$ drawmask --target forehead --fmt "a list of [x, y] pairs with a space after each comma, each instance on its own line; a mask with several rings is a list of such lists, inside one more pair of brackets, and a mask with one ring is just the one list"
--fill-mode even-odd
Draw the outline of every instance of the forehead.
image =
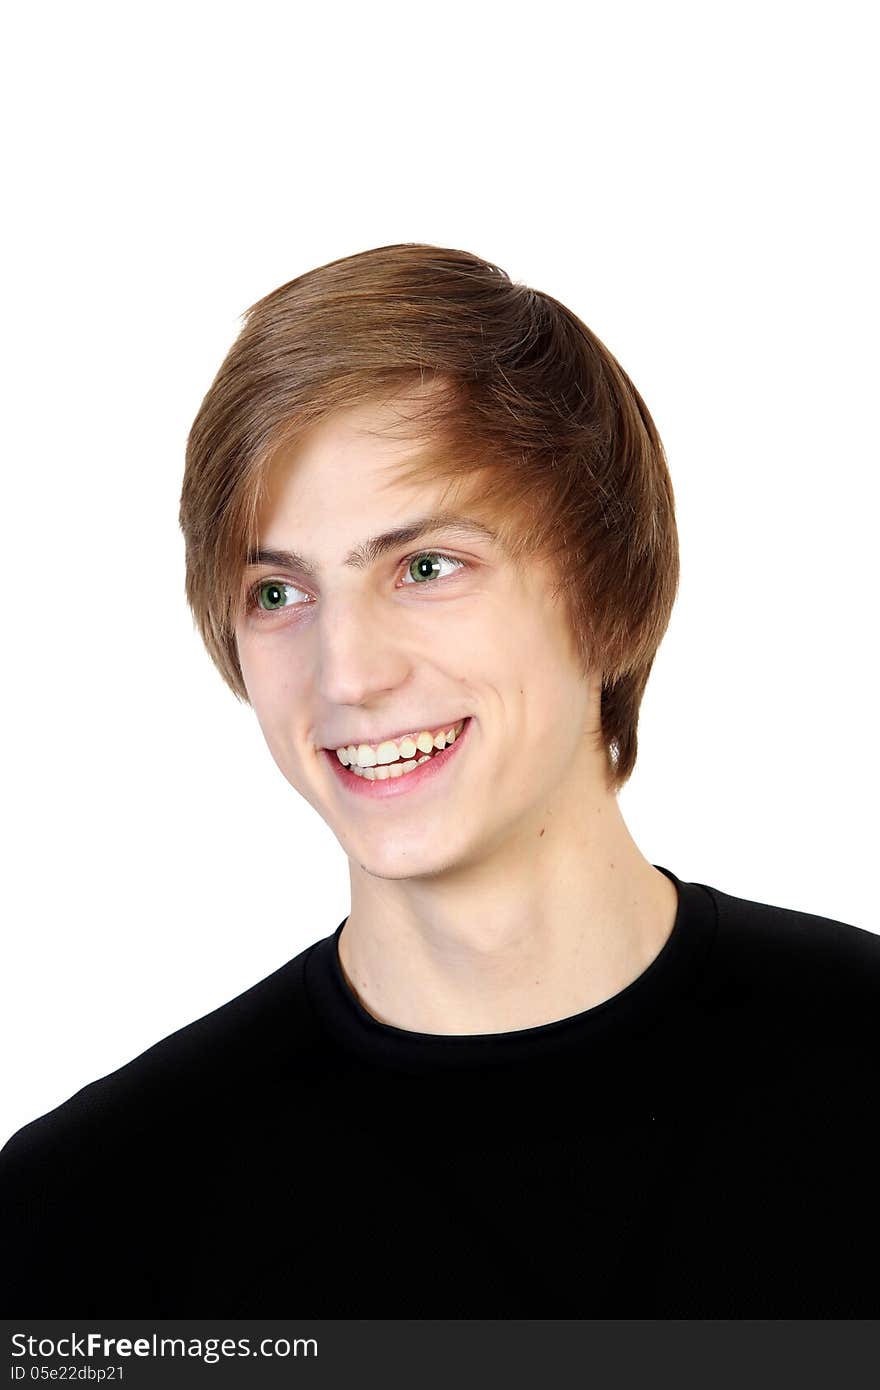
[[332, 413], [275, 450], [266, 470], [257, 511], [257, 531], [260, 545], [285, 544], [307, 532], [320, 532], [325, 528], [342, 529], [345, 518], [353, 519], [359, 535], [382, 526], [405, 525], [430, 515], [447, 518], [467, 516], [492, 533], [492, 521], [485, 504], [481, 504], [481, 488], [473, 473], [455, 480], [441, 473], [445, 443], [426, 434], [410, 396], [402, 405], [397, 398], [365, 404]]
[[387, 458], [355, 461], [356, 480], [347, 486], [338, 476], [339, 458], [324, 468], [320, 449], [277, 464], [275, 485], [267, 497], [256, 543], [248, 549], [247, 566], [266, 564], [293, 567], [317, 580], [324, 563], [338, 563], [347, 568], [362, 571], [397, 549], [438, 535], [458, 543], [498, 543], [497, 531], [477, 514], [478, 508], [448, 502], [448, 488], [439, 502], [437, 483], [402, 483], [387, 473]]
[[[387, 496], [405, 490], [399, 477], [399, 465], [416, 454], [426, 441], [412, 435], [408, 438], [392, 438], [385, 431], [392, 423], [387, 410], [379, 406], [361, 406], [333, 414], [313, 425], [275, 452], [266, 471], [261, 514], [266, 515], [289, 501], [300, 505], [330, 499], [343, 503], [354, 494]], [[430, 485], [423, 482], [418, 489], [424, 493]]]

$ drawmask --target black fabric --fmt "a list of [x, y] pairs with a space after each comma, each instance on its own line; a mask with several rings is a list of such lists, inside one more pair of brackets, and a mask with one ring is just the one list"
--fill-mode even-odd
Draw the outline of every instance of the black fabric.
[[675, 883], [680, 900], [673, 932], [650, 968], [611, 1000], [565, 1020], [506, 1034], [457, 1037], [418, 1034], [379, 1023], [360, 1005], [341, 972], [336, 944], [344, 924], [227, 1005], [189, 1025], [17, 1132], [0, 1153], [2, 1315], [9, 1317], [368, 1317], [372, 1318], [875, 1317], [880, 1313], [876, 1133], [880, 937], [867, 930], [811, 914], [740, 899], [655, 866]]

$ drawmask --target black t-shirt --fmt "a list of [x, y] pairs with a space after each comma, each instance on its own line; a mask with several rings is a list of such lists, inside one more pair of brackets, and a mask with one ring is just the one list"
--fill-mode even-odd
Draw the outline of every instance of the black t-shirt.
[[573, 1017], [509, 1033], [466, 1036], [424, 1035], [380, 1023], [361, 1006], [341, 971], [336, 944], [345, 923], [230, 1003], [177, 1032], [16, 1133], [0, 1153], [2, 1315], [39, 1317], [606, 1318], [876, 1317], [880, 1312], [876, 1133], [880, 935], [846, 923], [737, 898], [662, 870], [678, 887], [679, 907], [672, 933], [651, 966], [616, 996]]

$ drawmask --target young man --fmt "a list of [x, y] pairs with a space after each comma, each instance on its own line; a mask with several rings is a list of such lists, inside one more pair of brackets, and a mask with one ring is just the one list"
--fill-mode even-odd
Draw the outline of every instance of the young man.
[[[181, 509], [189, 600], [208, 649], [232, 691], [251, 703], [278, 769], [334, 831], [350, 860], [351, 911], [341, 924], [262, 982], [20, 1130], [1, 1154], [7, 1315], [417, 1317], [421, 1318], [818, 1317], [875, 1315], [878, 1204], [871, 1172], [880, 940], [868, 930], [797, 911], [742, 900], [648, 862], [626, 830], [616, 795], [635, 765], [639, 702], [674, 602], [679, 565], [672, 490], [660, 440], [644, 403], [614, 358], [568, 309], [464, 251], [402, 244], [351, 257], [302, 276], [255, 304], [200, 409], [189, 440]], [[298, 865], [282, 829], [255, 819], [254, 842]]]

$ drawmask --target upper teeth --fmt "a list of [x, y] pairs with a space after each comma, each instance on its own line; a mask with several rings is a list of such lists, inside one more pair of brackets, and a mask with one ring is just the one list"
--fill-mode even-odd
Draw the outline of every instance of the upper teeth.
[[434, 749], [440, 750], [455, 740], [466, 721], [462, 720], [448, 729], [442, 729], [436, 732], [425, 731], [409, 734], [397, 741], [389, 740], [374, 746], [366, 744], [343, 746], [335, 750], [340, 762], [345, 766], [371, 767], [393, 763], [399, 759], [410, 760], [419, 751], [427, 756]]

